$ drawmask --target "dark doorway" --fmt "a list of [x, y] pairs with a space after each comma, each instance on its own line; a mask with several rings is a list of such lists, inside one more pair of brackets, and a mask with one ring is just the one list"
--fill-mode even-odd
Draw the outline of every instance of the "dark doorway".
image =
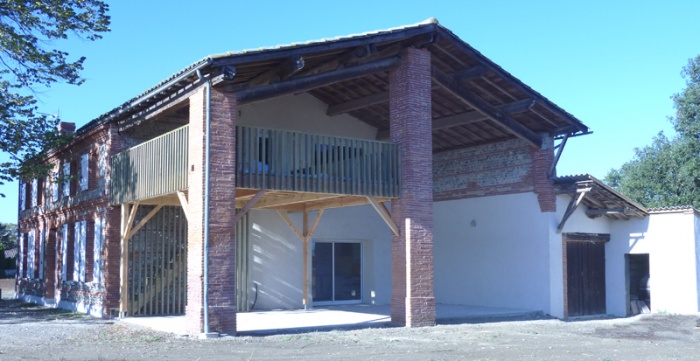
[[566, 263], [565, 267], [567, 304], [567, 316], [576, 316], [599, 315], [606, 313], [605, 252], [605, 242], [609, 240], [609, 236], [593, 235], [565, 235]]
[[628, 301], [628, 315], [634, 315], [642, 313], [649, 313], [651, 308], [650, 291], [650, 279], [649, 254], [625, 254], [626, 274], [626, 278]]
[[362, 251], [361, 242], [314, 242], [312, 252], [312, 287], [314, 304], [360, 303], [361, 299], [361, 272], [362, 262], [361, 255]]

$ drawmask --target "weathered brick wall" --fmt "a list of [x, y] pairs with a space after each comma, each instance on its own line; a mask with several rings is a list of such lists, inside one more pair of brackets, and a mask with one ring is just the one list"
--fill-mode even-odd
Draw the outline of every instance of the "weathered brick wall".
[[[49, 298], [60, 296], [60, 300], [81, 303], [85, 306], [102, 306], [105, 295], [104, 285], [92, 283], [94, 258], [93, 250], [94, 234], [94, 222], [96, 218], [107, 217], [109, 209], [107, 188], [108, 182], [108, 170], [110, 125], [106, 124], [99, 126], [80, 136], [66, 147], [48, 155], [47, 162], [55, 164], [69, 162], [73, 170], [79, 168], [80, 156], [88, 153], [89, 166], [88, 189], [80, 192], [77, 180], [71, 181], [71, 194], [67, 197], [63, 196], [62, 188], [59, 192], [59, 199], [54, 202], [52, 187], [49, 182], [44, 182], [38, 205], [19, 212], [19, 229], [24, 233], [31, 231], [36, 232], [36, 239], [40, 240], [38, 229], [45, 229], [44, 279], [38, 279], [38, 272], [31, 278], [23, 279], [18, 282], [18, 290], [20, 294]], [[62, 244], [67, 241], [69, 255], [72, 259], [75, 222], [86, 221], [86, 284], [74, 281], [62, 282], [62, 267], [63, 263]], [[67, 240], [62, 237], [62, 226], [68, 224], [69, 232]], [[66, 277], [72, 279], [73, 266], [69, 263]], [[60, 290], [57, 296], [54, 291], [55, 287]]]
[[439, 201], [497, 195], [531, 192], [537, 193], [541, 212], [550, 212], [555, 210], [555, 193], [551, 182], [548, 178], [548, 172], [554, 157], [552, 138], [544, 137], [542, 149], [535, 149], [527, 143], [519, 139], [510, 140], [435, 154], [433, 159], [434, 197], [435, 201]]

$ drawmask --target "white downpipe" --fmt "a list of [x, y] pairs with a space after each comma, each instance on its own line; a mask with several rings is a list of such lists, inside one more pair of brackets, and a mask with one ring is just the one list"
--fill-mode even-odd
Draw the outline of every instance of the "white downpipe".
[[204, 189], [204, 218], [203, 223], [204, 231], [203, 248], [204, 246], [203, 265], [203, 307], [204, 335], [210, 334], [209, 321], [209, 304], [208, 283], [209, 279], [208, 270], [209, 234], [209, 223], [210, 173], [210, 102], [211, 98], [210, 93], [211, 89], [211, 85], [210, 81], [202, 76], [201, 71], [197, 68], [197, 75], [200, 80], [205, 80], [206, 97], [205, 108], [205, 133], [206, 137], [205, 146], [205, 164], [204, 168], [205, 172]]

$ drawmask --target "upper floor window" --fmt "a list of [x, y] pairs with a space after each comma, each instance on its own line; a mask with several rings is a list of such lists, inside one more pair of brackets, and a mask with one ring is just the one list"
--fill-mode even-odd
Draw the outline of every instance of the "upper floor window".
[[70, 182], [71, 170], [71, 166], [70, 162], [67, 162], [63, 164], [62, 169], [62, 194], [65, 198], [71, 195], [70, 189], [70, 185], [71, 181]]
[[81, 155], [80, 159], [79, 184], [79, 191], [83, 191], [88, 189], [89, 173], [89, 155], [90, 154], [86, 153]]

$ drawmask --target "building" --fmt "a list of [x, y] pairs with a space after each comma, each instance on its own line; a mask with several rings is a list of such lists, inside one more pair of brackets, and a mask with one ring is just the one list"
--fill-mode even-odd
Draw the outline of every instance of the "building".
[[[527, 86], [432, 19], [415, 25], [319, 41], [209, 56], [180, 71], [149, 90], [78, 129], [71, 144], [50, 154], [47, 159], [68, 182], [32, 180], [22, 183], [20, 206], [21, 257], [17, 285], [19, 297], [104, 317], [185, 314], [190, 332], [236, 332], [236, 313], [256, 309], [297, 308], [346, 303], [390, 304], [392, 322], [410, 327], [435, 324], [435, 302], [525, 308], [565, 317], [562, 239], [592, 232], [576, 208], [562, 233], [558, 228], [569, 194], [554, 179], [556, 163], [568, 138], [589, 132], [582, 122]], [[597, 221], [591, 229], [612, 232], [614, 221]], [[631, 216], [646, 217], [648, 212], [634, 208]], [[623, 308], [616, 299], [608, 308]], [[62, 131], [73, 131], [65, 122]]]

